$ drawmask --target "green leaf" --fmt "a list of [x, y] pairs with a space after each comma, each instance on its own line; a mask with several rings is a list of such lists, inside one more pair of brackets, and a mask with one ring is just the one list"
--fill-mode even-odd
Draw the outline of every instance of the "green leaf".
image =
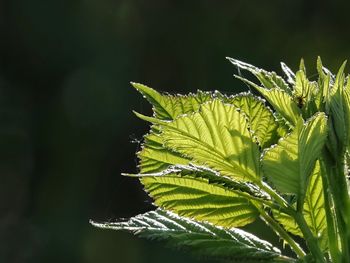
[[262, 162], [264, 173], [268, 178], [280, 192], [295, 194], [298, 196], [298, 210], [303, 203], [303, 199], [305, 194], [309, 177], [314, 167], [316, 160], [319, 156], [325, 142], [327, 135], [327, 119], [324, 113], [318, 113], [305, 123], [300, 119], [292, 132], [286, 137], [281, 139], [275, 147], [272, 147], [264, 153]]
[[278, 140], [278, 136], [277, 132], [278, 128], [278, 124], [276, 122], [272, 112], [269, 108], [265, 106], [264, 101], [260, 98], [253, 95], [249, 93], [244, 93], [228, 98], [227, 101], [235, 106], [240, 109], [245, 113], [248, 120], [249, 126], [251, 130], [256, 137], [261, 147], [265, 148]]
[[195, 178], [207, 179], [209, 184], [215, 184], [223, 187], [229, 190], [238, 191], [241, 195], [253, 200], [271, 200], [271, 198], [266, 192], [262, 191], [259, 187], [252, 183], [248, 182], [236, 181], [229, 177], [223, 176], [219, 173], [211, 169], [204, 166], [199, 166], [191, 164], [186, 165], [176, 165], [170, 166], [166, 169], [160, 172], [152, 173], [146, 173], [132, 174], [124, 173], [123, 175], [142, 178], [145, 177], [154, 177], [165, 176], [171, 174], [176, 174], [182, 176], [187, 176]]
[[164, 142], [162, 137], [153, 130], [152, 132], [144, 137], [144, 142], [141, 151], [137, 153], [137, 155], [140, 161], [139, 164], [139, 168], [141, 173], [152, 173], [159, 172], [167, 168], [171, 165], [180, 164], [189, 164], [189, 159], [178, 153], [168, 149], [163, 146]]
[[276, 121], [278, 125], [277, 133], [279, 137], [279, 138], [284, 137], [290, 132], [290, 126], [287, 124], [289, 124], [279, 113], [275, 112], [274, 114]]
[[347, 82], [348, 81], [347, 85], [343, 92], [344, 106], [344, 118], [345, 130], [347, 137], [345, 141], [348, 152], [349, 152], [350, 148], [350, 133], [349, 135], [350, 127], [350, 82], [348, 78]]
[[[161, 94], [153, 89], [138, 83], [131, 83], [153, 106], [154, 116], [159, 119], [164, 120], [172, 120], [181, 115], [193, 112], [198, 111], [200, 104], [213, 99], [214, 95], [208, 92], [199, 91], [195, 94], [190, 94], [186, 96], [180, 95], [173, 96], [165, 94]], [[159, 134], [159, 128], [155, 124], [152, 128], [150, 133], [145, 136], [141, 151], [137, 153], [139, 160], [139, 168], [142, 173], [149, 173], [158, 172], [165, 169], [171, 165], [178, 164], [187, 164], [189, 160], [181, 154], [177, 153], [170, 149], [164, 147], [164, 140]]]
[[[253, 135], [249, 132], [249, 124], [245, 116], [236, 107], [226, 104], [217, 99], [202, 105], [197, 113], [182, 116], [171, 122], [157, 122], [162, 128], [162, 137], [164, 138], [165, 146], [190, 158], [192, 163], [199, 165], [205, 165], [219, 172], [223, 175], [229, 176], [237, 180], [260, 181], [259, 149], [257, 145], [254, 141]], [[148, 120], [155, 121], [153, 118]]]
[[180, 95], [175, 96], [169, 95], [165, 95], [161, 94], [153, 89], [142, 84], [132, 82], [131, 84], [153, 105], [153, 110], [156, 118], [163, 120], [172, 120], [180, 115], [196, 111], [198, 110], [200, 105], [204, 103], [213, 99], [213, 95], [208, 92], [199, 91], [195, 94], [190, 94], [186, 96]]
[[301, 114], [301, 112], [297, 105], [289, 94], [284, 91], [280, 89], [273, 89], [269, 90], [261, 88], [258, 90], [264, 97], [281, 116], [293, 126], [295, 125]]
[[315, 97], [315, 103], [318, 110], [319, 111], [325, 111], [324, 102], [328, 96], [331, 78], [331, 74], [326, 74], [320, 57], [318, 57], [317, 62], [318, 80], [318, 84], [317, 82], [318, 88], [318, 92]]
[[145, 186], [146, 190], [155, 201], [156, 205], [172, 211], [182, 216], [186, 216], [202, 221], [206, 221], [225, 227], [234, 227], [243, 226], [252, 222], [260, 215], [256, 206], [262, 206], [258, 199], [265, 196], [253, 185], [242, 183], [234, 182], [218, 176], [214, 172], [207, 169], [192, 167], [177, 167], [173, 167], [167, 170], [157, 174], [138, 175]]
[[246, 79], [239, 76], [234, 76], [241, 80], [249, 85], [253, 87], [271, 104], [273, 108], [278, 114], [284, 118], [286, 122], [290, 127], [294, 127], [301, 114], [301, 110], [295, 102], [292, 96], [283, 90], [278, 88], [268, 89], [261, 87], [250, 81]]
[[304, 111], [308, 117], [310, 115], [315, 111], [316, 105], [314, 107], [314, 103], [315, 97], [318, 92], [318, 89], [317, 84], [318, 83], [309, 81], [306, 76], [305, 70], [299, 70], [296, 74], [296, 81], [293, 92], [293, 95], [299, 107], [303, 109], [303, 113]]
[[274, 260], [282, 259], [286, 262], [294, 262], [294, 260], [281, 256], [280, 251], [268, 242], [260, 239], [253, 235], [238, 229], [226, 229], [215, 226], [209, 223], [200, 223], [188, 218], [181, 217], [173, 213], [160, 209], [130, 218], [127, 222], [103, 223], [90, 222], [95, 226], [101, 228], [127, 231], [148, 239], [154, 240], [165, 241], [170, 245], [176, 248], [180, 248], [191, 251], [193, 253], [207, 258], [229, 260], [244, 262], [274, 262]]
[[228, 60], [239, 69], [247, 70], [248, 71], [254, 75], [266, 89], [271, 89], [278, 88], [283, 90], [287, 92], [287, 93], [291, 93], [290, 87], [288, 85], [284, 80], [283, 78], [279, 76], [274, 72], [268, 72], [262, 69], [256, 67], [247, 63], [240, 61], [239, 60], [227, 57]]
[[306, 69], [305, 65], [304, 60], [305, 59], [301, 58], [299, 66], [299, 71], [301, 71], [305, 73], [306, 75]]
[[[326, 250], [328, 246], [327, 225], [324, 204], [323, 188], [320, 164], [317, 162], [314, 169], [313, 173], [310, 177], [310, 181], [305, 196], [303, 214], [306, 221], [313, 235], [319, 238], [323, 250]], [[283, 225], [285, 229], [293, 234], [298, 236], [303, 237], [302, 232], [295, 221], [292, 217], [286, 214], [282, 213], [278, 211], [274, 211], [274, 217]]]
[[349, 99], [346, 89], [344, 89], [345, 76], [344, 75], [344, 69], [346, 64], [346, 60], [340, 68], [336, 77], [333, 85], [329, 91], [326, 98], [326, 111], [330, 116], [329, 123], [330, 123], [329, 127], [332, 127], [329, 132], [330, 139], [333, 143], [328, 146], [335, 155], [339, 154], [343, 154], [346, 149], [347, 144], [349, 136], [348, 132], [350, 125], [350, 119], [348, 99]]
[[324, 80], [324, 79], [326, 76], [322, 62], [321, 58], [319, 55], [317, 58], [317, 70], [319, 78], [319, 79]]

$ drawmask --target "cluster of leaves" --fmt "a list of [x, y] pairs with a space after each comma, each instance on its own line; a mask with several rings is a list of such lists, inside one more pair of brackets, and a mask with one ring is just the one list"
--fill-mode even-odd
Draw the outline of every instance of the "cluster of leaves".
[[[207, 257], [255, 262], [294, 262], [305, 261], [328, 262], [348, 262], [350, 235], [348, 224], [350, 216], [347, 174], [350, 122], [350, 83], [343, 73], [345, 62], [341, 67], [337, 75], [333, 76], [318, 59], [317, 66], [319, 78], [315, 82], [307, 78], [304, 63], [300, 63], [300, 68], [295, 74], [282, 62], [282, 68], [287, 80], [272, 72], [268, 72], [243, 62], [229, 58], [234, 65], [253, 74], [259, 80], [258, 84], [240, 76], [235, 76], [253, 87], [264, 99], [250, 93], [242, 93], [231, 97], [217, 92], [198, 92], [187, 96], [162, 94], [146, 86], [135, 83], [131, 83], [153, 106], [154, 115], [150, 117], [137, 113], [138, 117], [152, 124], [149, 134], [145, 135], [142, 150], [138, 153], [140, 173], [132, 176], [138, 177], [159, 209], [132, 218], [128, 221], [101, 224], [92, 223], [99, 227], [130, 231], [143, 237], [165, 240], [176, 246], [189, 249]], [[259, 217], [292, 248], [297, 258], [287, 257], [269, 243], [236, 228], [252, 223]], [[296, 242], [295, 235], [306, 240], [306, 251]]]

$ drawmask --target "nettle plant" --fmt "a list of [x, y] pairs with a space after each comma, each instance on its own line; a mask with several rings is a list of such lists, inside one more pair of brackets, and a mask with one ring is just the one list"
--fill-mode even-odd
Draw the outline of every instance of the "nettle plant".
[[[183, 248], [208, 258], [245, 262], [350, 262], [350, 207], [348, 169], [350, 157], [350, 78], [344, 75], [345, 62], [335, 76], [321, 64], [321, 59], [317, 61], [318, 78], [314, 81], [308, 80], [303, 60], [298, 71], [294, 73], [285, 64], [281, 63], [285, 78], [240, 61], [228, 58], [238, 69], [250, 72], [257, 78], [259, 85], [241, 76], [235, 76], [252, 87], [259, 97], [249, 92], [230, 96], [217, 92], [199, 92], [187, 96], [162, 94], [146, 86], [135, 83], [131, 83], [153, 106], [154, 116], [150, 117], [137, 113], [138, 117], [152, 124], [149, 134], [145, 135], [142, 150], [138, 153], [140, 174], [126, 175], [139, 178], [146, 191], [154, 200], [157, 209], [131, 218], [127, 221], [100, 223], [92, 222], [96, 227], [129, 231], [142, 237], [166, 241], [178, 248]], [[238, 228], [254, 222], [258, 218], [262, 219], [295, 253], [295, 258], [285, 255], [272, 244]]]

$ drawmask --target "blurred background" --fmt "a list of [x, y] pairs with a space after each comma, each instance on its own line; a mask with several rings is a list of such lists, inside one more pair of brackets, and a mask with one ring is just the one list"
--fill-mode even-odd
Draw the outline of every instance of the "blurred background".
[[[148, 115], [151, 106], [130, 86], [129, 81], [141, 82], [161, 91], [173, 93], [185, 93], [199, 89], [233, 93], [247, 89], [244, 85], [232, 77], [236, 70], [224, 57], [229, 56], [240, 59], [261, 67], [279, 72], [279, 62], [284, 61], [293, 69], [297, 68], [300, 58], [304, 57], [312, 77], [317, 56], [321, 55], [325, 64], [333, 71], [350, 55], [350, 41], [348, 13], [350, 2], [285, 0], [258, 1], [242, 0], [231, 1], [107, 0], [1, 0], [0, 5], [0, 262], [18, 263], [27, 262], [129, 263], [188, 262], [203, 262], [184, 253], [165, 248], [161, 243], [145, 241], [124, 233], [95, 229], [88, 223], [89, 219], [108, 221], [131, 216], [154, 209], [137, 180], [120, 176], [120, 172], [136, 172], [136, 153], [149, 126], [131, 114], [133, 109]], [[267, 232], [260, 222], [248, 227], [262, 237], [281, 247], [279, 240]]]

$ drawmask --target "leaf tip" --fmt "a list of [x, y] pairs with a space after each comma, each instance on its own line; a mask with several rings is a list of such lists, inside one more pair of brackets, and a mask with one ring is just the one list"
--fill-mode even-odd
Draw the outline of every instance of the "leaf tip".
[[90, 224], [95, 227], [101, 227], [101, 224], [91, 219], [89, 220], [89, 224]]
[[156, 119], [157, 118], [147, 116], [137, 112], [138, 111], [133, 110], [133, 113], [139, 118], [143, 120], [151, 123], [160, 124], [165, 124], [165, 121], [163, 121]]
[[146, 120], [146, 118], [150, 118], [149, 117], [138, 112], [134, 110], [131, 111], [139, 118], [143, 120]]
[[144, 89], [148, 87], [140, 83], [134, 82], [131, 81], [130, 83], [135, 89], [139, 91]]

